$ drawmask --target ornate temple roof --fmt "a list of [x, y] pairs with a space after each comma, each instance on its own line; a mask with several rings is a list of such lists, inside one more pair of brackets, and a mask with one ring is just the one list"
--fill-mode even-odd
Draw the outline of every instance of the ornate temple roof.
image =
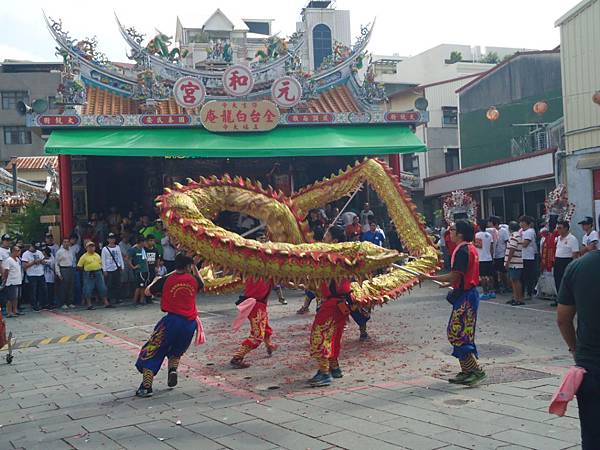
[[[58, 45], [57, 50], [63, 58], [62, 80], [56, 102], [64, 107], [61, 115], [33, 114], [28, 121], [28, 125], [48, 128], [63, 127], [120, 127], [169, 125], [194, 126], [202, 125], [199, 106], [191, 108], [175, 97], [176, 84], [192, 78], [203, 93], [200, 105], [216, 100], [220, 101], [257, 102], [263, 100], [274, 101], [281, 114], [278, 124], [287, 125], [359, 124], [388, 123], [418, 124], [428, 121], [427, 113], [417, 111], [389, 112], [383, 85], [376, 82], [374, 68], [366, 51], [374, 25], [364, 26], [355, 42], [350, 47], [333, 40], [331, 53], [314, 72], [306, 72], [305, 54], [307, 39], [301, 31], [285, 39], [275, 36], [265, 36], [264, 47], [248, 56], [247, 49], [255, 49], [257, 44], [248, 44], [248, 48], [240, 47], [239, 43], [218, 39], [214, 41], [200, 28], [197, 35], [186, 36], [194, 41], [180, 47], [171, 47], [171, 38], [161, 33], [148, 40], [132, 27], [127, 28], [116, 18], [118, 29], [131, 49], [130, 58], [132, 63], [111, 62], [99, 49], [95, 38], [75, 40], [65, 31], [61, 22], [45, 17], [48, 28]], [[225, 81], [228, 71], [240, 68], [253, 81], [245, 94], [233, 93]], [[284, 79], [294, 81], [298, 94], [294, 103], [286, 104], [275, 99], [275, 90]], [[225, 20], [223, 13], [217, 10], [207, 22]], [[177, 116], [166, 122], [149, 116]], [[193, 59], [187, 54], [193, 50]]]

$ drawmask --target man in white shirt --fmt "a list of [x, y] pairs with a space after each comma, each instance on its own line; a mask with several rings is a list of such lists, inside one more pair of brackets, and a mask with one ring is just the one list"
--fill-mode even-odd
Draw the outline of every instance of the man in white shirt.
[[24, 252], [22, 256], [23, 267], [26, 273], [29, 287], [29, 294], [31, 302], [31, 306], [34, 311], [39, 311], [42, 307], [46, 307], [47, 298], [46, 285], [44, 274], [44, 264], [46, 264], [46, 260], [42, 252], [40, 251], [41, 245], [40, 243], [32, 243], [27, 251]]
[[51, 254], [55, 257], [57, 252], [59, 248], [59, 245], [55, 243], [54, 238], [54, 237], [51, 233], [47, 233], [45, 236], [45, 242], [47, 247], [50, 248]]
[[475, 235], [474, 244], [477, 249], [479, 260], [480, 283], [483, 289], [483, 293], [480, 297], [481, 300], [487, 300], [496, 297], [493, 287], [493, 243], [492, 235], [486, 230], [487, 221], [483, 220], [478, 222], [479, 231]]
[[74, 267], [75, 263], [74, 257], [71, 251], [71, 244], [69, 239], [64, 239], [61, 248], [60, 247], [56, 253], [55, 262], [55, 271], [59, 284], [58, 292], [59, 298], [59, 304], [62, 309], [75, 308], [73, 303], [74, 297], [74, 283], [75, 271]]
[[163, 251], [163, 260], [168, 274], [174, 270], [174, 263], [177, 251], [171, 242], [170, 237], [167, 235], [161, 239], [161, 244]]
[[360, 218], [361, 224], [363, 228], [363, 232], [365, 232], [369, 231], [370, 225], [369, 225], [371, 220], [373, 219], [374, 215], [373, 211], [371, 210], [368, 202], [365, 202], [363, 208], [363, 209], [360, 213]]
[[17, 306], [19, 296], [23, 277], [20, 258], [21, 249], [17, 246], [13, 246], [9, 255], [2, 263], [3, 294], [6, 302], [7, 317], [15, 317], [23, 314], [18, 311]]
[[495, 288], [500, 292], [508, 288], [508, 282], [507, 273], [505, 267], [505, 257], [508, 240], [510, 239], [510, 234], [508, 228], [500, 226], [500, 218], [496, 216], [491, 216], [488, 222], [488, 226], [496, 230], [497, 238], [494, 244], [493, 262], [494, 268], [494, 275], [495, 273], [494, 282]]
[[578, 223], [582, 228], [584, 232], [584, 235], [582, 239], [582, 244], [580, 252], [582, 256], [587, 252], [595, 250], [600, 249], [600, 242], [598, 232], [593, 229], [593, 217], [588, 216], [583, 220]]
[[107, 236], [108, 245], [104, 247], [101, 252], [102, 268], [106, 281], [109, 303], [112, 301], [117, 303], [121, 303], [120, 295], [121, 279], [121, 272], [124, 267], [124, 262], [120, 247], [116, 243], [117, 238], [115, 234], [111, 232]]
[[559, 292], [563, 276], [567, 267], [570, 262], [579, 257], [579, 241], [570, 232], [570, 226], [568, 221], [558, 221], [556, 229], [558, 232], [554, 266], [554, 276], [557, 292]]
[[536, 232], [534, 228], [534, 220], [529, 216], [524, 215], [519, 218], [520, 225], [522, 230], [523, 246], [522, 254], [523, 264], [523, 277], [522, 282], [526, 300], [530, 300], [533, 294], [534, 289], [537, 282], [537, 271], [536, 260], [537, 247]]

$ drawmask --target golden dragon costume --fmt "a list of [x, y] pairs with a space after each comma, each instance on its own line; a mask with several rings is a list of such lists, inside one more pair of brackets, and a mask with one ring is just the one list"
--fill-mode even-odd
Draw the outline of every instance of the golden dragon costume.
[[[433, 273], [439, 266], [439, 252], [427, 234], [414, 205], [389, 167], [383, 162], [376, 159], [366, 159], [330, 177], [306, 187], [289, 198], [280, 192], [243, 178], [230, 176], [201, 178], [197, 181], [189, 179], [186, 186], [177, 183], [156, 200], [168, 233], [185, 248], [195, 251], [208, 261], [214, 270], [220, 268], [226, 273], [234, 274], [207, 281], [207, 290], [218, 293], [235, 289], [241, 290], [241, 280], [247, 276], [272, 278], [277, 282], [316, 287], [323, 280], [350, 278], [356, 280], [352, 285], [352, 296], [356, 302], [368, 304], [381, 304], [395, 298], [418, 282], [416, 276], [402, 269], [393, 268], [381, 275], [373, 276], [377, 272], [405, 259], [407, 255], [366, 242], [351, 242], [332, 244], [314, 242], [305, 219], [310, 209], [319, 207], [348, 195], [365, 182], [369, 184], [386, 206], [409, 257], [404, 267], [414, 272]], [[224, 210], [250, 215], [265, 223], [272, 242], [263, 243], [246, 238], [218, 226], [211, 220]]]

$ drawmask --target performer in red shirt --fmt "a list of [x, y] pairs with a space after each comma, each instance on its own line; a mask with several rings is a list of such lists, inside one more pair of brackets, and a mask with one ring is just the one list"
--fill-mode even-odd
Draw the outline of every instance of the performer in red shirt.
[[479, 263], [478, 252], [472, 242], [474, 238], [475, 231], [472, 223], [459, 219], [449, 230], [456, 245], [451, 260], [451, 272], [435, 276], [421, 275], [421, 279], [428, 279], [450, 284], [452, 291], [448, 294], [447, 299], [452, 305], [452, 312], [447, 329], [447, 336], [450, 343], [453, 347], [452, 355], [458, 359], [461, 367], [461, 372], [455, 377], [449, 380], [450, 383], [462, 384], [470, 386], [477, 384], [487, 378], [485, 373], [479, 366], [477, 360], [478, 356], [475, 341], [475, 335], [479, 296], [477, 288], [479, 281]]
[[158, 373], [164, 359], [168, 358], [168, 386], [173, 387], [177, 385], [177, 370], [180, 359], [187, 350], [195, 333], [199, 333], [197, 343], [203, 343], [203, 333], [196, 306], [196, 296], [198, 292], [204, 285], [198, 270], [190, 257], [180, 254], [174, 260], [175, 271], [168, 275], [158, 279], [146, 289], [146, 294], [161, 295], [161, 310], [167, 314], [157, 323], [149, 340], [145, 343], [140, 352], [135, 366], [143, 376], [143, 380], [135, 395], [142, 397], [148, 397], [152, 395], [152, 385], [154, 376]]
[[[312, 326], [310, 340], [310, 354], [318, 363], [319, 369], [315, 376], [308, 381], [310, 385], [317, 387], [330, 385], [333, 378], [339, 378], [343, 376], [338, 360], [341, 348], [341, 342], [344, 326], [350, 313], [347, 303], [351, 290], [350, 280], [344, 279], [337, 282], [332, 279], [329, 283], [323, 282], [320, 286], [321, 297], [323, 301], [319, 307]], [[324, 243], [335, 243], [344, 241], [344, 230], [338, 226], [334, 226], [325, 234]]]
[[274, 286], [272, 281], [263, 279], [250, 277], [245, 282], [244, 294], [240, 298], [240, 303], [254, 299], [256, 303], [247, 317], [250, 322], [250, 335], [242, 343], [239, 349], [229, 363], [236, 369], [242, 369], [251, 366], [243, 360], [246, 354], [260, 346], [264, 341], [269, 357], [276, 350], [277, 346], [271, 342], [271, 337], [273, 333], [271, 326], [270, 328], [267, 308], [268, 298]]

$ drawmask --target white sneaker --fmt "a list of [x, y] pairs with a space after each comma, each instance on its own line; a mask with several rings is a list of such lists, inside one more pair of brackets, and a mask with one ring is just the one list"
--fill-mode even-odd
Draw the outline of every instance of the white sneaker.
[[70, 308], [65, 304], [63, 305], [62, 305], [61, 309], [63, 310], [67, 310]]
[[72, 304], [68, 306], [70, 309], [75, 309], [76, 307], [76, 305]]

